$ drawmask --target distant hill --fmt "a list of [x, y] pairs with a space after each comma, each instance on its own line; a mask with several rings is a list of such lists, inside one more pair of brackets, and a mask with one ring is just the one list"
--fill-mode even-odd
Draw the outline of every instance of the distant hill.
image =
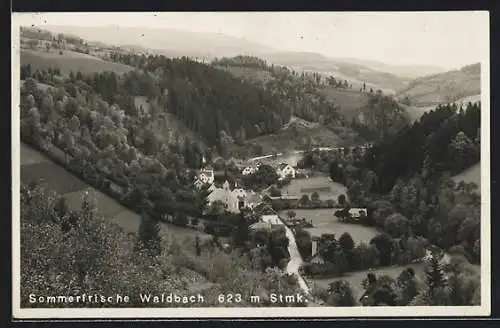
[[405, 67], [395, 66], [373, 61], [353, 59], [336, 59], [327, 57], [321, 54], [309, 52], [296, 52], [277, 49], [255, 42], [244, 39], [221, 34], [188, 32], [171, 29], [163, 29], [109, 26], [101, 27], [52, 26], [43, 26], [42, 28], [53, 32], [77, 35], [90, 41], [97, 41], [120, 46], [124, 48], [161, 54], [170, 57], [177, 57], [186, 56], [206, 60], [206, 61], [221, 57], [231, 57], [239, 55], [249, 55], [261, 57], [270, 63], [286, 66], [298, 70], [313, 71], [335, 76], [341, 79], [347, 79], [358, 89], [365, 82], [369, 88], [380, 89], [385, 93], [391, 93], [408, 83], [416, 76], [439, 72], [440, 68], [432, 67], [411, 66]]
[[53, 32], [74, 34], [90, 41], [99, 41], [110, 44], [129, 47], [133, 46], [137, 46], [149, 49], [154, 49], [166, 55], [174, 57], [180, 56], [199, 57], [210, 59], [223, 56], [235, 56], [241, 54], [248, 54], [259, 55], [279, 51], [270, 47], [254, 42], [239, 38], [221, 34], [209, 33], [199, 33], [169, 29], [161, 29], [137, 27], [115, 26], [93, 27], [63, 26], [43, 26], [42, 28]]
[[466, 66], [460, 69], [418, 78], [409, 83], [407, 86], [398, 91], [397, 96], [402, 99], [408, 96], [411, 106], [423, 107], [436, 105], [440, 103], [451, 103], [465, 97], [478, 95], [481, 93], [480, 82], [480, 64], [477, 63], [472, 65]]
[[429, 75], [441, 73], [446, 71], [446, 69], [437, 66], [429, 65], [390, 65], [382, 62], [376, 61], [359, 59], [349, 58], [337, 58], [337, 60], [345, 62], [350, 63], [366, 66], [371, 69], [393, 74], [401, 77], [410, 78], [416, 78]]
[[403, 85], [408, 83], [413, 79], [406, 77], [402, 77], [367, 66], [345, 60], [340, 60], [327, 57], [317, 53], [299, 52], [280, 52], [269, 54], [262, 57], [266, 60], [271, 63], [282, 65], [299, 70], [313, 71], [322, 73], [328, 75], [332, 75], [341, 79], [346, 79], [352, 83], [354, 88], [359, 89], [366, 82], [367, 88], [380, 89], [385, 93], [393, 93]]

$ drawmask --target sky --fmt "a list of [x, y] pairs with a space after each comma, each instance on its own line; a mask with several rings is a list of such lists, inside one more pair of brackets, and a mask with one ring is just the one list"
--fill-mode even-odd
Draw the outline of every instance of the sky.
[[489, 24], [487, 12], [388, 12], [384, 13], [342, 12], [219, 12], [119, 13], [60, 13], [20, 14], [32, 24], [42, 27], [44, 23], [48, 25], [100, 26], [107, 25], [134, 26], [157, 28], [168, 28], [195, 32], [218, 33], [243, 38], [282, 50], [316, 52], [334, 58], [352, 58], [374, 60], [394, 65], [434, 65], [449, 69], [455, 68], [481, 61], [488, 49], [489, 39], [488, 33]]

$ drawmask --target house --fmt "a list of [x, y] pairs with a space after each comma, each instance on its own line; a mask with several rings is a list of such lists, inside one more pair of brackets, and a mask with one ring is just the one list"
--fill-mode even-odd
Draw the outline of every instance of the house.
[[207, 197], [209, 204], [211, 204], [216, 201], [219, 201], [225, 204], [225, 207], [228, 212], [235, 213], [239, 213], [241, 208], [246, 206], [245, 201], [247, 196], [247, 192], [243, 189], [237, 186], [233, 189], [231, 189], [229, 182], [226, 180], [222, 186], [222, 188], [213, 187], [211, 193]]
[[256, 168], [254, 167], [248, 166], [244, 168], [242, 172], [242, 175], [248, 175], [252, 174], [256, 172]]
[[266, 230], [268, 231], [277, 228], [282, 228], [285, 226], [284, 225], [277, 215], [273, 214], [274, 215], [262, 215], [262, 216], [259, 222], [252, 224], [249, 228], [252, 230]]
[[261, 220], [261, 221], [265, 222], [269, 222], [270, 224], [277, 225], [281, 225], [283, 224], [279, 218], [278, 215], [274, 214], [270, 214], [272, 215], [262, 215]]
[[295, 173], [296, 175], [295, 169], [290, 165], [286, 163], [282, 163], [278, 165], [277, 173], [280, 179], [281, 180], [285, 179], [285, 178], [290, 176], [293, 178], [295, 178]]
[[194, 183], [195, 188], [199, 189], [197, 190], [201, 189], [204, 184], [198, 177], [196, 177]]
[[209, 185], [213, 184], [215, 178], [213, 169], [209, 168], [205, 168], [201, 170], [200, 171], [197, 177], [203, 184], [209, 184]]
[[352, 218], [353, 218], [357, 219], [362, 218], [367, 216], [367, 209], [365, 208], [350, 208], [348, 212]]

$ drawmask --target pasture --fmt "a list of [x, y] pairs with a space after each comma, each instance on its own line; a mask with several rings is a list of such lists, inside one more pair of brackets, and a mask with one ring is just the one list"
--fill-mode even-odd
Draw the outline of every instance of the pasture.
[[105, 61], [99, 58], [90, 55], [64, 50], [62, 55], [58, 52], [60, 51], [52, 50], [48, 52], [22, 49], [21, 52], [20, 61], [22, 65], [31, 64], [32, 70], [33, 71], [38, 69], [59, 68], [62, 74], [69, 74], [70, 71], [80, 71], [84, 73], [96, 73], [104, 71], [113, 71], [118, 74], [124, 73], [134, 69], [133, 67], [118, 63]]
[[[310, 210], [298, 209], [294, 210], [297, 218], [304, 218], [308, 221], [312, 220], [313, 228], [305, 228], [304, 230], [308, 231], [312, 234], [310, 235], [319, 237], [323, 234], [327, 233], [336, 235], [338, 239], [343, 233], [348, 232], [351, 236], [356, 244], [358, 244], [362, 242], [369, 243], [372, 238], [380, 233], [374, 228], [355, 224], [343, 223], [338, 221], [334, 214], [335, 209], [316, 209]], [[282, 213], [283, 216], [286, 216], [286, 213]]]
[[337, 200], [338, 196], [342, 194], [346, 195], [346, 187], [341, 184], [331, 181], [329, 177], [325, 175], [316, 176], [307, 178], [293, 179], [290, 184], [283, 187], [282, 190], [282, 195], [293, 195], [300, 196], [304, 194], [308, 194], [310, 196], [315, 190], [319, 195], [322, 200], [330, 199]]
[[367, 95], [356, 90], [339, 90], [331, 87], [327, 87], [321, 91], [327, 100], [337, 105], [339, 105], [340, 109], [340, 113], [350, 120], [351, 120], [353, 116], [357, 115], [360, 110], [366, 108], [368, 104], [368, 97]]
[[47, 185], [49, 189], [53, 190], [61, 194], [72, 193], [88, 187], [87, 184], [70, 173], [54, 163], [46, 161], [48, 162], [43, 162], [21, 166], [21, 180], [23, 183], [36, 182], [42, 182]]
[[64, 198], [65, 198], [70, 208], [76, 210], [81, 209], [84, 193], [88, 191], [90, 192], [95, 201], [95, 204], [99, 210], [100, 215], [111, 218], [123, 211], [123, 206], [115, 200], [99, 191], [91, 188], [87, 188], [75, 192], [64, 194]]

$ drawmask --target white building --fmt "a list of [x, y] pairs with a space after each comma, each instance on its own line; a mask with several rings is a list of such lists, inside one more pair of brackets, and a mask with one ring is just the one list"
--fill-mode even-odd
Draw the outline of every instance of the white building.
[[348, 211], [352, 218], [357, 218], [366, 217], [367, 215], [367, 209], [365, 208], [350, 208], [349, 211]]
[[252, 174], [256, 172], [256, 168], [251, 166], [247, 166], [249, 167], [245, 167], [242, 172], [242, 175], [248, 175]]
[[296, 174], [295, 170], [291, 165], [284, 163], [280, 163], [277, 170], [278, 177], [279, 175], [280, 180], [284, 179], [287, 177], [295, 178], [295, 174]]
[[237, 185], [232, 189], [228, 181], [225, 181], [222, 188], [218, 188], [213, 185], [210, 186], [208, 190], [212, 192], [206, 197], [210, 206], [215, 200], [224, 203], [227, 211], [233, 213], [239, 213], [241, 208], [246, 207], [253, 208], [260, 203], [261, 199], [260, 194], [253, 192], [248, 192], [242, 188]]

